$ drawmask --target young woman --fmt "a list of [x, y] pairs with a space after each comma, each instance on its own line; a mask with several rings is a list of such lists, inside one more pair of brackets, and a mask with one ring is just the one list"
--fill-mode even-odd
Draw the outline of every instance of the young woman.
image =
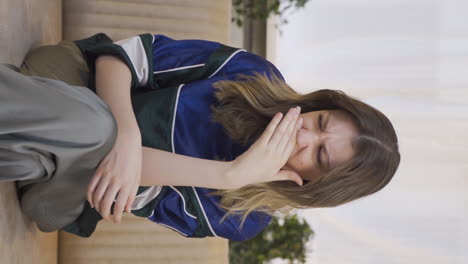
[[[396, 134], [389, 120], [376, 109], [339, 91], [321, 90], [303, 95], [294, 92], [284, 81], [279, 71], [269, 62], [251, 53], [214, 42], [199, 40], [174, 40], [165, 36], [145, 34], [114, 42], [102, 33], [86, 39], [44, 48], [31, 54], [21, 69], [21, 73], [63, 80], [68, 83], [86, 86], [100, 97], [109, 107], [115, 120], [117, 133], [109, 136], [111, 148], [104, 156], [92, 175], [86, 178], [87, 194], [81, 191], [72, 202], [62, 202], [70, 207], [67, 218], [61, 216], [51, 220], [50, 213], [45, 210], [40, 214], [23, 203], [42, 231], [61, 229], [82, 236], [90, 236], [101, 218], [119, 222], [124, 210], [158, 223], [189, 237], [217, 236], [238, 240], [248, 239], [259, 233], [268, 223], [273, 212], [291, 209], [336, 206], [376, 192], [384, 187], [393, 177], [400, 160]], [[34, 61], [37, 57], [43, 63], [39, 70], [34, 71]], [[73, 184], [59, 191], [73, 192]], [[40, 192], [47, 200], [57, 196]], [[54, 67], [49, 73], [39, 72], [48, 67]], [[31, 184], [26, 192], [38, 187]], [[64, 176], [62, 182], [72, 181]], [[54, 211], [53, 206], [48, 206], [47, 210]]]

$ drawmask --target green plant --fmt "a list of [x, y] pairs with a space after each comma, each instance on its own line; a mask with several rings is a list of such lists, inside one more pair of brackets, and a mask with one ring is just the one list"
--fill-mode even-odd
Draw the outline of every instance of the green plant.
[[286, 11], [292, 8], [299, 9], [304, 7], [309, 0], [233, 0], [233, 7], [235, 11], [232, 21], [236, 23], [239, 27], [243, 25], [245, 18], [265, 20], [272, 14], [279, 16], [279, 25], [285, 24], [289, 23], [285, 17]]
[[243, 241], [229, 241], [229, 264], [261, 264], [275, 258], [289, 259], [289, 263], [305, 263], [306, 259], [305, 257], [307, 252], [306, 244], [314, 233], [306, 221], [298, 219], [296, 215], [292, 215], [283, 218], [273, 217], [269, 225], [258, 235], [251, 240]]

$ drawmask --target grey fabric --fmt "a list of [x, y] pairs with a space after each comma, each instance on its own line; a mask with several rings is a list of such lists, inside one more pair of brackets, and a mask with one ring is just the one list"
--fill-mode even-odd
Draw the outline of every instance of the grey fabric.
[[0, 181], [17, 181], [18, 193], [22, 210], [28, 216], [34, 220], [41, 231], [48, 232], [60, 229], [74, 220], [82, 213], [85, 202], [87, 186], [100, 162], [112, 148], [117, 135], [117, 123], [108, 105], [88, 88], [81, 86], [71, 86], [61, 81], [42, 78], [25, 76], [0, 64]]
[[3, 63], [2, 65], [3, 65], [15, 71], [19, 72], [19, 68], [12, 64], [7, 64]]

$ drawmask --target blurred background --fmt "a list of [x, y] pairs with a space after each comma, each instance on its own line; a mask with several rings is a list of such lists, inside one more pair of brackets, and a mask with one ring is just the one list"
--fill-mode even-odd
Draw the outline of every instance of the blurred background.
[[[278, 18], [269, 18], [266, 24], [265, 50], [258, 49], [245, 31], [232, 30], [232, 44], [242, 46], [266, 57], [278, 67], [289, 84], [299, 92], [308, 92], [324, 88], [339, 89], [376, 107], [391, 119], [398, 134], [402, 159], [399, 169], [391, 183], [377, 194], [336, 208], [298, 211], [300, 217], [305, 218], [316, 234], [307, 245], [308, 250], [306, 263], [332, 264], [341, 263], [450, 263], [457, 264], [468, 263], [468, 2], [461, 0], [389, 0], [383, 1], [361, 0], [309, 0], [304, 7], [289, 11], [286, 16], [288, 23], [280, 26], [281, 35], [277, 28]], [[270, 263], [289, 263], [277, 259]]]

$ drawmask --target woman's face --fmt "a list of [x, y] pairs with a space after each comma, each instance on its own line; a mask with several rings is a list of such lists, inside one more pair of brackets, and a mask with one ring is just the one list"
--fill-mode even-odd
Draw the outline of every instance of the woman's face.
[[283, 168], [295, 171], [305, 180], [311, 180], [349, 160], [353, 157], [354, 153], [352, 146], [352, 141], [358, 135], [358, 131], [350, 115], [346, 112], [342, 110], [324, 110], [320, 111], [315, 111], [304, 113], [299, 116], [303, 118], [303, 123], [302, 127], [297, 133], [296, 144], [287, 162]]

